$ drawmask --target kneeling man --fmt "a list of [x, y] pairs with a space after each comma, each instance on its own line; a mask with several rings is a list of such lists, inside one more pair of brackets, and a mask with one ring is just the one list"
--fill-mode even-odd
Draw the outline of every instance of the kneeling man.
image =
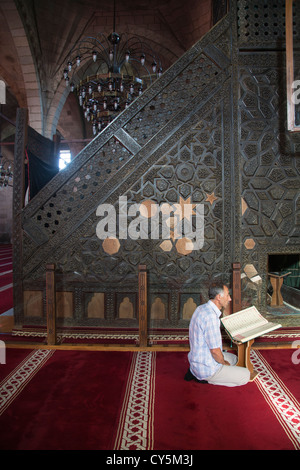
[[188, 355], [190, 366], [186, 379], [196, 378], [196, 380], [207, 382], [211, 384], [220, 385], [231, 387], [243, 385], [249, 381], [250, 377], [250, 373], [247, 368], [236, 366], [237, 360], [237, 356], [231, 353], [222, 351], [222, 341], [220, 325], [221, 308], [225, 308], [231, 300], [230, 294], [227, 286], [221, 284], [210, 287], [209, 292], [209, 300], [207, 303], [197, 307], [191, 318], [189, 329], [189, 335], [190, 351]]

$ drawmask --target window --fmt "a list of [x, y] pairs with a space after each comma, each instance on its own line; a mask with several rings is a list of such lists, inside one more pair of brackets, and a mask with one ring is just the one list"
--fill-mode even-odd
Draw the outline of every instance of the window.
[[60, 170], [64, 169], [71, 160], [71, 152], [68, 150], [62, 150], [60, 151], [59, 162], [59, 170]]

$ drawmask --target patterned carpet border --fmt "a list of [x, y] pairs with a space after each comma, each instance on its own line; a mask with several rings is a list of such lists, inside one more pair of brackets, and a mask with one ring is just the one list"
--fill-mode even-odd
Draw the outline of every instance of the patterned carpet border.
[[55, 350], [44, 350], [40, 349], [32, 352], [0, 383], [0, 416], [23, 390], [29, 382], [53, 354]]
[[294, 446], [296, 450], [300, 450], [300, 406], [297, 400], [278, 376], [259, 351], [251, 350], [251, 361], [258, 374], [255, 380], [256, 384], [284, 430]]
[[[124, 329], [120, 328], [119, 330], [106, 328], [75, 328], [57, 328], [57, 337], [58, 343], [78, 342], [81, 343], [85, 342], [88, 343], [96, 342], [100, 343], [116, 343], [120, 342], [124, 344], [138, 344], [139, 340], [139, 335], [137, 329]], [[188, 345], [189, 341], [188, 329], [164, 329], [153, 331], [149, 331], [148, 337], [149, 345], [168, 344], [184, 344]], [[256, 342], [262, 343], [267, 342], [293, 342], [300, 339], [300, 328], [283, 327], [278, 330], [270, 332], [256, 339]], [[10, 338], [19, 340], [32, 338], [36, 340], [40, 338], [46, 341], [47, 335], [47, 331], [45, 327], [24, 327], [21, 329], [14, 329]], [[230, 340], [225, 332], [223, 335], [223, 341]]]
[[[106, 342], [110, 341], [115, 343], [118, 342], [139, 344], [139, 335], [138, 330], [117, 330], [96, 328], [88, 329], [83, 329], [74, 327], [76, 328], [64, 329], [57, 329], [57, 338], [59, 343], [64, 343], [72, 341], [89, 342], [96, 341], [101, 343], [101, 341]], [[148, 336], [149, 344], [156, 344], [159, 342], [169, 343], [170, 342], [179, 343], [183, 342], [188, 344], [188, 329], [182, 330], [166, 330], [163, 332], [150, 333]], [[47, 331], [45, 327], [29, 328], [25, 328], [19, 329], [14, 329], [12, 332], [12, 339], [31, 338], [35, 339], [42, 338], [43, 340], [47, 338]]]
[[128, 379], [126, 393], [121, 412], [114, 448], [114, 450], [152, 450], [154, 441], [153, 437], [155, 390], [155, 376], [156, 354], [151, 352], [139, 352], [134, 354], [130, 373]]

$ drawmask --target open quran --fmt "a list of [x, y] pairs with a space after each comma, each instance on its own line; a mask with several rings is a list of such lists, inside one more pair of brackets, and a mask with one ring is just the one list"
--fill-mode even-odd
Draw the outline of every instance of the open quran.
[[250, 340], [281, 327], [281, 324], [272, 323], [265, 319], [258, 311], [254, 305], [238, 312], [225, 317], [220, 319], [225, 329], [231, 338], [235, 341], [243, 343]]

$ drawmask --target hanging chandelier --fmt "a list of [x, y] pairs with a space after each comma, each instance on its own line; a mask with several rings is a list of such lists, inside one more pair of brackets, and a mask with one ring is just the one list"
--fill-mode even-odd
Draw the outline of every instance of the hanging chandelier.
[[101, 32], [95, 37], [86, 37], [77, 43], [70, 52], [64, 72], [64, 78], [69, 89], [76, 93], [85, 117], [87, 121], [92, 123], [94, 136], [114, 119], [117, 115], [132, 103], [134, 99], [142, 93], [152, 82], [162, 74], [162, 66], [159, 58], [148, 44], [136, 35], [121, 34], [115, 33], [115, 2], [114, 5], [113, 32], [107, 37]]

